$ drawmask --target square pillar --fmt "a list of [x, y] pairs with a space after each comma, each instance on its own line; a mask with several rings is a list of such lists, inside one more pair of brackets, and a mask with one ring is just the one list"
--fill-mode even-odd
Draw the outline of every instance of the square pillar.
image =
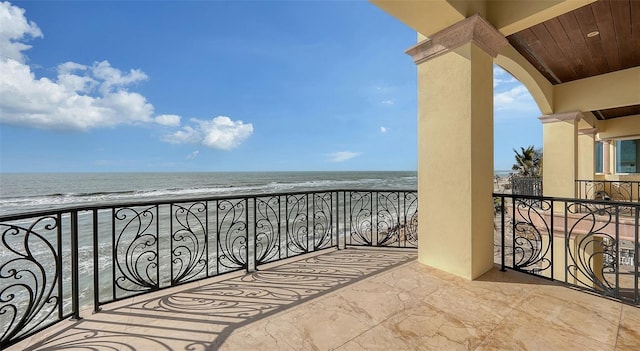
[[583, 115], [579, 112], [568, 113], [543, 116], [539, 118], [543, 124], [543, 190], [544, 196], [571, 198], [576, 197], [576, 190], [575, 181], [578, 175], [578, 122]]
[[595, 152], [596, 141], [595, 136], [598, 132], [597, 128], [578, 129], [578, 170], [576, 179], [585, 180], [594, 180], [596, 171]]
[[470, 279], [479, 277], [494, 266], [493, 235], [493, 61], [500, 47], [507, 44], [506, 39], [487, 22], [478, 15], [474, 15], [430, 37], [407, 51], [418, 65], [418, 173], [419, 215], [418, 214], [419, 262]]

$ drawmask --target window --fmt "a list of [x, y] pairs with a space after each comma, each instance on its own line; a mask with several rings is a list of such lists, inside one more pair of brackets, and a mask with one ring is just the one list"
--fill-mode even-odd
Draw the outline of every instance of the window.
[[622, 140], [616, 141], [616, 173], [640, 173], [640, 138], [635, 140]]
[[596, 143], [595, 148], [595, 172], [598, 173], [603, 173], [603, 153], [604, 143], [600, 141]]

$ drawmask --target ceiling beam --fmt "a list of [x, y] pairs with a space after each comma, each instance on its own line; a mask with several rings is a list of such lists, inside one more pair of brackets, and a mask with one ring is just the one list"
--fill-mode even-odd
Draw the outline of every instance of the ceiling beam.
[[540, 0], [536, 1], [526, 0], [486, 0], [486, 19], [497, 29], [504, 35], [507, 36], [538, 24], [596, 1], [594, 0]]
[[574, 111], [592, 111], [640, 104], [640, 67], [635, 67], [623, 70], [560, 84], [553, 86], [554, 93], [553, 97], [554, 113], [560, 113]]
[[473, 1], [469, 0], [368, 0], [373, 4], [399, 20], [416, 31], [426, 36], [431, 35], [475, 14], [479, 14], [506, 36], [527, 28], [594, 2], [595, 0], [479, 0]]

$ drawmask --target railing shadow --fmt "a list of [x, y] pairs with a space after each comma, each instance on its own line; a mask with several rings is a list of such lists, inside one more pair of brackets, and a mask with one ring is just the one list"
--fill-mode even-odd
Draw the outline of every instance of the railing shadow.
[[164, 293], [156, 297], [140, 296], [127, 303], [117, 303], [112, 308], [108, 305], [98, 314], [90, 315], [26, 347], [25, 350], [68, 350], [75, 349], [139, 351], [146, 350], [216, 350], [222, 345], [234, 330], [316, 298], [413, 260], [417, 257], [417, 252], [399, 249], [350, 248], [345, 250], [327, 251], [315, 256], [305, 256], [295, 261], [224, 280], [195, 283], [200, 285]]

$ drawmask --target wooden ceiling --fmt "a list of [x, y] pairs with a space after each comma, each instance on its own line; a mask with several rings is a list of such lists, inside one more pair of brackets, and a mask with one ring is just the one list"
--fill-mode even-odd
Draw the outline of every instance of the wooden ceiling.
[[[640, 0], [599, 0], [593, 3], [513, 34], [507, 37], [511, 45], [521, 54], [554, 85], [634, 67], [640, 66]], [[635, 105], [592, 112], [598, 119], [610, 119], [640, 113], [640, 105]]]

